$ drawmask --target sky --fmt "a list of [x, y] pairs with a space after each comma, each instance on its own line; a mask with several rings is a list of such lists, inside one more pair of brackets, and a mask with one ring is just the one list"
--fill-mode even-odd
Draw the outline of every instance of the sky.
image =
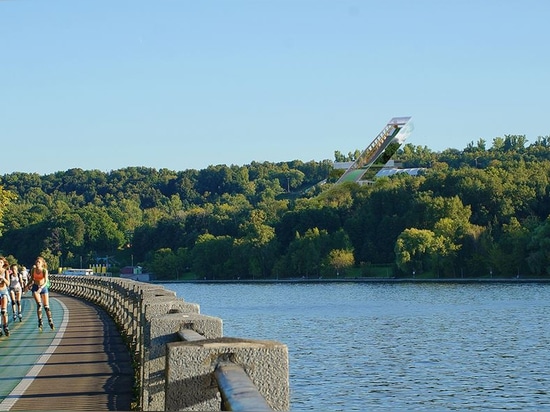
[[0, 137], [4, 154], [0, 167], [0, 175], [16, 172], [47, 174], [74, 168], [107, 172], [131, 166], [182, 171], [222, 164], [243, 166], [255, 162], [315, 161], [334, 160], [335, 150], [345, 154], [366, 148], [392, 117], [411, 116], [415, 129], [405, 142], [440, 152], [451, 147], [461, 150], [483, 138], [490, 147], [495, 136], [526, 135], [528, 145], [550, 134], [550, 72], [549, 31], [550, 1], [540, 0], [337, 0], [0, 0]]

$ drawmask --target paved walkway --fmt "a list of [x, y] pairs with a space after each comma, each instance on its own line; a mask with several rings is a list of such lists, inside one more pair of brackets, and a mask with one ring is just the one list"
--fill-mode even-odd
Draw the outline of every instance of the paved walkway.
[[12, 322], [10, 309], [10, 337], [0, 336], [0, 410], [50, 411], [57, 410], [85, 411], [131, 410], [133, 391], [133, 373], [130, 356], [114, 322], [103, 309], [83, 300], [51, 292], [50, 299], [56, 329], [52, 331], [45, 320], [43, 333], [37, 329], [36, 305], [28, 293], [23, 300], [23, 321]]

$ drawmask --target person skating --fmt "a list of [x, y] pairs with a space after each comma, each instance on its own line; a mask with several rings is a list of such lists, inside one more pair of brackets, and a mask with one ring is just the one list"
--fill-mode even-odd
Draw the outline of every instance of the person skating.
[[24, 293], [31, 289], [30, 288], [29, 272], [26, 266], [22, 266], [20, 271], [21, 275], [23, 292]]
[[10, 334], [8, 324], [8, 315], [7, 310], [9, 298], [9, 287], [10, 283], [9, 270], [9, 263], [5, 257], [0, 257], [0, 314], [1, 316], [3, 333], [7, 336]]
[[10, 281], [9, 290], [11, 302], [12, 309], [13, 321], [17, 319], [22, 322], [22, 309], [21, 302], [22, 292], [24, 285], [25, 285], [17, 264], [12, 264], [10, 267]]
[[39, 256], [36, 260], [32, 268], [30, 276], [32, 284], [31, 291], [37, 305], [38, 326], [41, 331], [43, 326], [42, 317], [42, 304], [44, 307], [50, 328], [54, 330], [54, 325], [51, 310], [49, 306], [49, 295], [48, 284], [49, 276], [47, 268], [47, 264], [44, 258]]

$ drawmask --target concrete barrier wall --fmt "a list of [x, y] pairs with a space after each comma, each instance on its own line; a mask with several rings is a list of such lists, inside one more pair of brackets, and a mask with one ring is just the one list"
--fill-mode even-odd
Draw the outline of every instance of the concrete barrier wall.
[[[290, 396], [288, 351], [287, 346], [275, 341], [240, 339], [223, 337], [223, 323], [221, 319], [200, 314], [200, 305], [188, 302], [163, 286], [115, 277], [51, 275], [51, 290], [59, 293], [84, 299], [104, 308], [112, 317], [125, 337], [136, 366], [136, 378], [140, 390], [139, 409], [145, 411], [194, 411], [213, 411], [224, 410], [221, 394], [216, 383], [214, 371], [219, 363], [229, 361], [241, 366], [272, 410], [288, 410]], [[192, 341], [185, 341], [186, 331], [192, 331], [195, 337]]]

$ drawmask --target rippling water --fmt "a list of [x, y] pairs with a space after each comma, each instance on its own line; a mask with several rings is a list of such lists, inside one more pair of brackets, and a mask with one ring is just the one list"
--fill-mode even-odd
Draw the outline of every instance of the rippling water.
[[223, 318], [224, 336], [281, 341], [289, 347], [291, 398], [291, 411], [329, 410], [334, 411], [369, 410], [550, 410], [550, 378], [548, 368], [550, 364], [550, 284], [459, 284], [325, 283], [225, 284], [191, 284], [173, 283], [164, 285], [186, 301], [200, 304], [202, 314]]

